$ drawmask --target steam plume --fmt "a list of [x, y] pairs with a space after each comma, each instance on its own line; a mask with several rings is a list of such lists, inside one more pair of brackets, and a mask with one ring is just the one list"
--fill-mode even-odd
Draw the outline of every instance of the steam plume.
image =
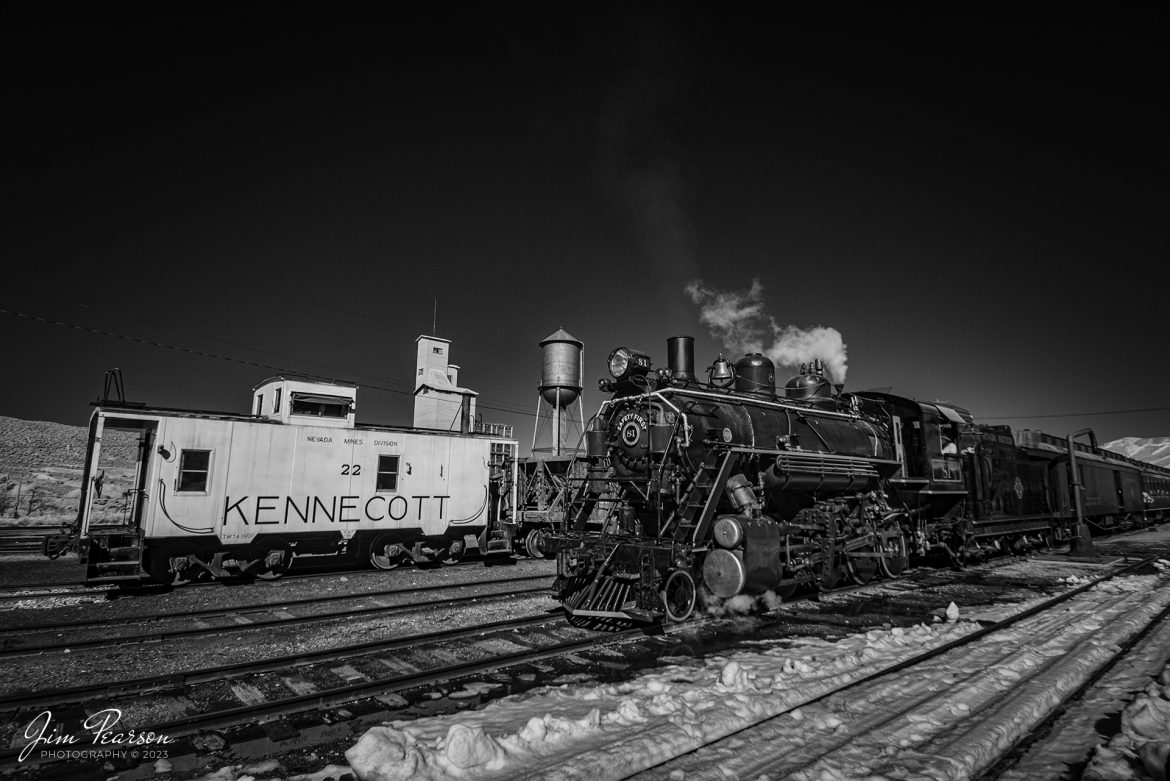
[[781, 326], [769, 315], [765, 315], [764, 288], [759, 279], [753, 279], [750, 288], [741, 291], [715, 289], [696, 278], [685, 287], [686, 293], [700, 309], [700, 321], [708, 327], [712, 336], [720, 340], [728, 350], [735, 354], [761, 352], [777, 364], [792, 367], [818, 358], [823, 361], [830, 376], [835, 382], [843, 383], [847, 372], [847, 351], [840, 332], [831, 327], [820, 326], [804, 329], [794, 325]]

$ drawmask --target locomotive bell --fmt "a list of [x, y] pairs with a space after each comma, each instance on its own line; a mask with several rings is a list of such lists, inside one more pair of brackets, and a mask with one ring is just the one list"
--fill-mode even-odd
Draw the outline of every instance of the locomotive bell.
[[708, 367], [709, 383], [718, 388], [725, 388], [731, 385], [735, 378], [734, 367], [720, 354], [712, 366]]
[[739, 392], [772, 400], [775, 396], [775, 365], [771, 360], [759, 352], [745, 354], [735, 365], [735, 389]]

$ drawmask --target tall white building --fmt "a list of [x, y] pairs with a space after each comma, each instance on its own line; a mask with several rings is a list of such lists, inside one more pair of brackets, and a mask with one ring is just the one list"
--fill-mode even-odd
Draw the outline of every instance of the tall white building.
[[417, 428], [458, 431], [465, 422], [462, 416], [467, 415], [466, 425], [473, 427], [476, 413], [476, 392], [458, 386], [458, 366], [449, 362], [450, 340], [432, 336], [420, 336], [416, 338], [417, 352], [414, 415], [413, 425]]

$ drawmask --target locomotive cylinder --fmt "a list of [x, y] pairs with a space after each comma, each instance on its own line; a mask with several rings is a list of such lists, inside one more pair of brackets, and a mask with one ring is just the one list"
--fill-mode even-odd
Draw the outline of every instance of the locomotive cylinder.
[[780, 526], [766, 519], [757, 520], [743, 517], [722, 516], [717, 523], [722, 528], [724, 539], [730, 540], [737, 528], [742, 534], [742, 549], [717, 548], [708, 552], [703, 562], [703, 579], [710, 591], [718, 597], [726, 599], [742, 593], [759, 594], [776, 586], [782, 578], [780, 555], [783, 543]]

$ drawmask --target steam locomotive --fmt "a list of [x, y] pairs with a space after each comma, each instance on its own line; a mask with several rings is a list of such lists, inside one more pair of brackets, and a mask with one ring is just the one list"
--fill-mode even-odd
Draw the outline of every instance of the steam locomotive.
[[695, 377], [693, 338], [668, 338], [668, 368], [653, 369], [649, 355], [623, 346], [609, 355], [610, 378], [599, 381], [601, 391], [611, 393], [585, 431], [587, 474], [575, 489], [562, 530], [546, 533], [542, 545], [559, 559], [555, 594], [575, 622], [687, 620], [702, 597], [722, 600], [771, 592], [785, 599], [802, 587], [830, 588], [846, 577], [857, 583], [900, 575], [914, 555], [937, 551], [956, 562], [992, 549], [1069, 539], [1076, 519], [1070, 492], [1081, 472], [1069, 471], [1070, 457], [1080, 461], [1085, 477], [1088, 517], [1102, 524], [1141, 521], [1170, 509], [1170, 471], [1079, 444], [1066, 453], [1055, 438], [1029, 431], [1027, 442], [1015, 443], [1006, 427], [981, 426], [961, 407], [874, 392], [848, 393], [828, 380], [816, 360], [777, 392], [774, 364], [762, 354], [748, 354], [733, 364], [719, 355], [702, 383]]

